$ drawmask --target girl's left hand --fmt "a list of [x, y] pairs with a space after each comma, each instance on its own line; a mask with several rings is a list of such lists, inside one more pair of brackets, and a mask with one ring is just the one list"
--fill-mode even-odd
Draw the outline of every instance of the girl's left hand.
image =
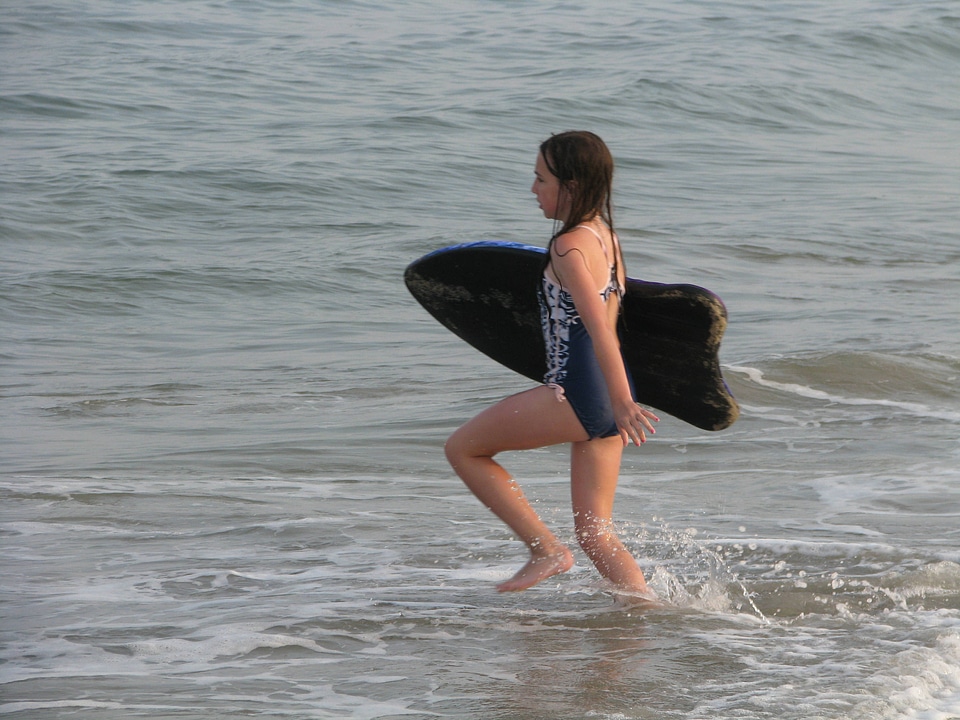
[[658, 422], [659, 418], [653, 413], [633, 401], [618, 417], [617, 423], [624, 446], [628, 445], [631, 441], [638, 446], [646, 442], [646, 433], [655, 434], [655, 429], [651, 421]]

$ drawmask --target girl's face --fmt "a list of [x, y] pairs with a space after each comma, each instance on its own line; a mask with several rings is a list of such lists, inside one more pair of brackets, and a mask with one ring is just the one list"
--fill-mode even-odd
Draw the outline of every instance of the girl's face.
[[535, 169], [535, 178], [531, 190], [536, 195], [539, 206], [547, 219], [563, 220], [562, 195], [560, 183], [557, 177], [552, 174], [548, 168], [542, 154], [538, 154]]

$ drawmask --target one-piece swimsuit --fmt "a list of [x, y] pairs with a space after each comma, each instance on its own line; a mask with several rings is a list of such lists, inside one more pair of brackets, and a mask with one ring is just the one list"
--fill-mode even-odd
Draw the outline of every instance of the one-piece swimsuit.
[[[547, 372], [544, 377], [545, 384], [556, 389], [559, 398], [568, 402], [591, 439], [608, 437], [618, 434], [609, 392], [594, 351], [592, 340], [581, 319], [570, 293], [544, 273], [538, 295], [542, 330], [546, 347]], [[611, 262], [601, 235], [590, 226], [579, 225], [589, 230], [597, 237], [609, 265], [610, 275], [608, 283], [599, 293], [605, 304], [613, 294], [622, 300], [624, 289], [617, 276], [616, 265]], [[627, 368], [627, 377], [633, 395], [633, 381]], [[618, 241], [613, 234], [614, 253]]]

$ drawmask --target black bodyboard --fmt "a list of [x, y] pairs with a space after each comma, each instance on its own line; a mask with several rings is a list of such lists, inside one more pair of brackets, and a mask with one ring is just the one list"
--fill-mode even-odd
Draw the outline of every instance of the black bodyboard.
[[[655, 283], [628, 278], [619, 328], [622, 351], [633, 378], [638, 401], [704, 430], [720, 430], [730, 426], [739, 417], [739, 408], [722, 377], [719, 359], [720, 343], [727, 324], [727, 312], [721, 300], [708, 290], [693, 285]], [[450, 331], [494, 360], [528, 378], [541, 382], [547, 369], [537, 293], [545, 257], [543, 248], [510, 242], [482, 241], [444, 248], [428, 254], [410, 264], [403, 275], [407, 287], [420, 304]]]

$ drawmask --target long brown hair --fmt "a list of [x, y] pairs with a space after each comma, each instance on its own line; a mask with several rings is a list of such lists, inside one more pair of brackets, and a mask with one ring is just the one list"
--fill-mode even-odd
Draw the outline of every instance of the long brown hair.
[[[555, 239], [584, 222], [599, 216], [613, 234], [614, 230], [612, 207], [612, 186], [614, 170], [613, 158], [607, 146], [600, 137], [590, 131], [567, 131], [550, 137], [540, 145], [540, 152], [549, 171], [559, 180], [561, 196], [568, 202], [568, 211], [559, 228], [555, 230], [548, 246], [547, 261]], [[615, 242], [613, 249], [613, 263], [618, 272], [621, 260], [619, 249]]]

